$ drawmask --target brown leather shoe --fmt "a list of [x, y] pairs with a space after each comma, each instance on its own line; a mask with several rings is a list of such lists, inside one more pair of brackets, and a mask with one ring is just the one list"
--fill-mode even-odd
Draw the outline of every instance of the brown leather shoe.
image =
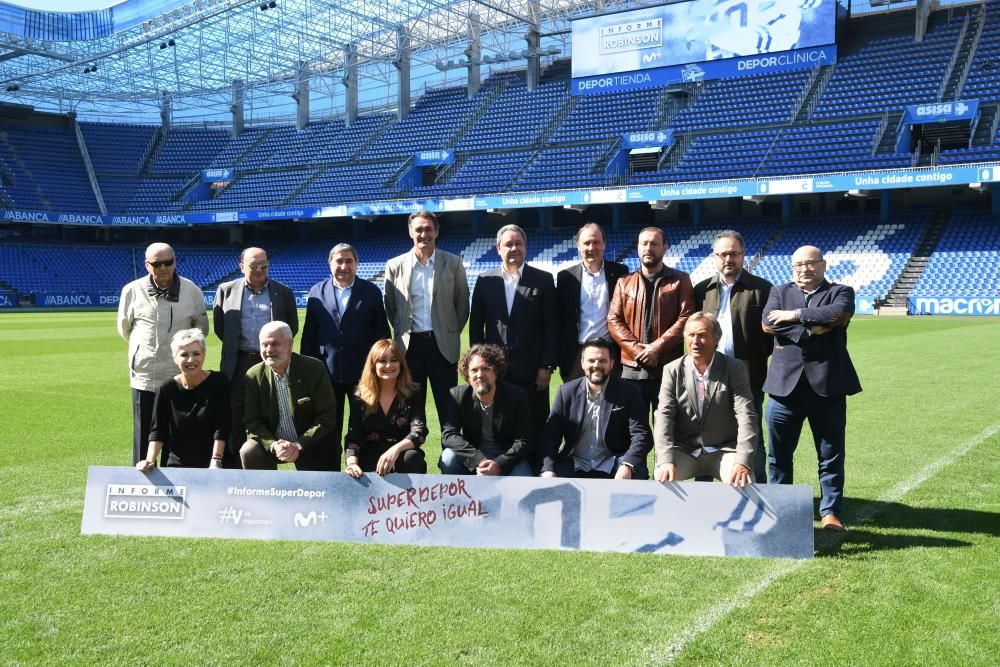
[[830, 514], [821, 517], [821, 525], [822, 529], [832, 531], [840, 531], [844, 530], [844, 525], [836, 515]]

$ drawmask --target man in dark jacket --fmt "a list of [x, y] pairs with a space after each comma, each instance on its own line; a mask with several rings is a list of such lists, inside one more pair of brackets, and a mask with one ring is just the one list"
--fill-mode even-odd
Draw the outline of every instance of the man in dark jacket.
[[530, 415], [526, 395], [519, 387], [501, 381], [506, 371], [505, 353], [498, 345], [480, 344], [470, 348], [459, 361], [459, 371], [467, 383], [450, 390], [450, 400], [442, 420], [442, 452], [439, 467], [444, 474], [460, 474], [532, 476], [532, 469], [529, 460], [531, 454]]

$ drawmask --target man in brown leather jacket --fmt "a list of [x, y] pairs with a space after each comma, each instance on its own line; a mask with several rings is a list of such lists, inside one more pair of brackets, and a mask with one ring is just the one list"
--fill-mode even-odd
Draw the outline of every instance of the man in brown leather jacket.
[[664, 266], [663, 258], [668, 247], [663, 230], [657, 227], [646, 227], [638, 236], [638, 253], [641, 265], [640, 269], [620, 279], [617, 284], [609, 307], [608, 321], [610, 333], [621, 349], [622, 378], [638, 385], [642, 392], [647, 412], [656, 406], [663, 366], [683, 354], [683, 330], [689, 315], [695, 312], [693, 289], [689, 274]]

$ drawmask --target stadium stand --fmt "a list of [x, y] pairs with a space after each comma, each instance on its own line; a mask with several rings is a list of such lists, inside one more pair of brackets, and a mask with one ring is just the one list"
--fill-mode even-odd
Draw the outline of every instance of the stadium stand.
[[1000, 295], [1000, 226], [994, 218], [984, 213], [975, 211], [960, 211], [955, 213], [912, 291], [911, 297], [981, 297], [987, 295]]

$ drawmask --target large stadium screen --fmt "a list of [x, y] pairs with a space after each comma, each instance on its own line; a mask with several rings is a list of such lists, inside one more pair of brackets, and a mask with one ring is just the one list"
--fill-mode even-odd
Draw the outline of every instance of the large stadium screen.
[[837, 0], [691, 0], [665, 5], [580, 19], [572, 23], [572, 73], [575, 93], [590, 93], [634, 87], [809, 67], [830, 63], [835, 59]]

